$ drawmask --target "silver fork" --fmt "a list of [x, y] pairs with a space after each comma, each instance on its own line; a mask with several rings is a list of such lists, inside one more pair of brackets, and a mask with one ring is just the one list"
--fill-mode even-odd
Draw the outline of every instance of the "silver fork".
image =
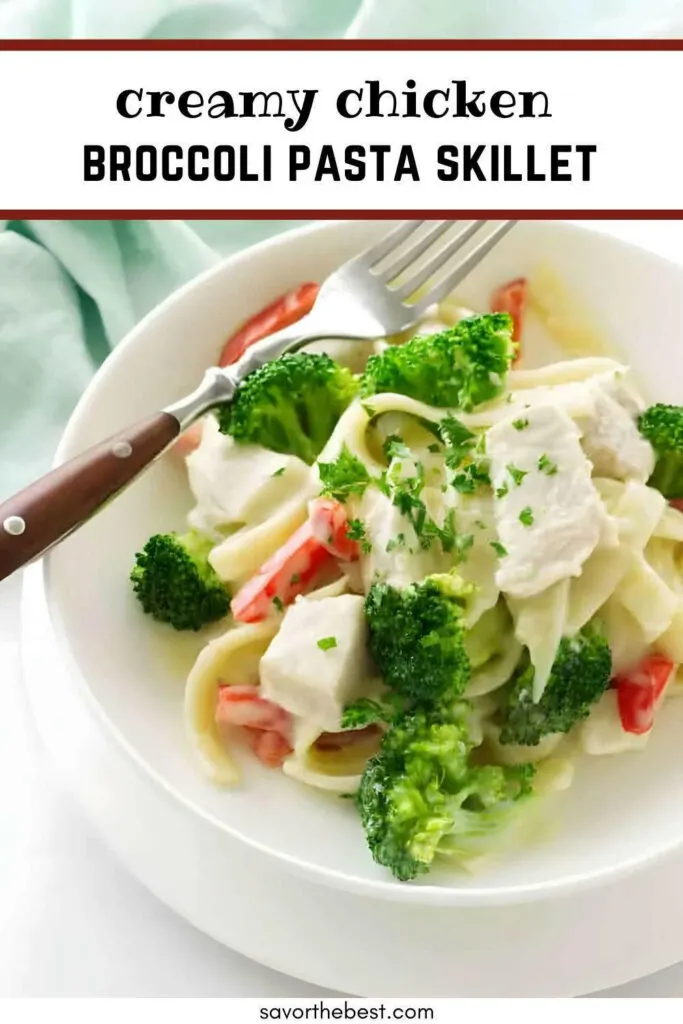
[[[312, 342], [328, 339], [366, 341], [398, 334], [418, 324], [430, 306], [446, 297], [515, 225], [513, 221], [499, 223], [489, 234], [481, 235], [487, 221], [466, 222], [438, 249], [435, 245], [455, 222], [430, 222], [426, 231], [419, 233], [426, 221], [407, 221], [397, 226], [376, 244], [347, 262], [327, 278], [320, 290], [313, 310], [297, 323], [250, 347], [238, 362], [226, 368], [210, 367], [196, 391], [144, 420], [125, 429], [47, 474], [0, 505], [0, 581], [42, 554], [79, 527], [123, 489], [174, 442], [178, 435], [210, 409], [232, 400], [244, 377], [267, 362]], [[472, 238], [476, 244], [442, 276], [433, 281], [440, 271]]]

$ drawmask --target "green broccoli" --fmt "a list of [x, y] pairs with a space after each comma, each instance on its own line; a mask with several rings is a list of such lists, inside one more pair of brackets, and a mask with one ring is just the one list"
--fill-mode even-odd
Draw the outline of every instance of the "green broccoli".
[[379, 753], [368, 762], [355, 799], [371, 853], [376, 862], [390, 869], [398, 880], [407, 881], [428, 872], [437, 853], [462, 861], [484, 852], [487, 840], [512, 823], [517, 802], [532, 792], [533, 766], [500, 767], [491, 765], [471, 765], [469, 756], [473, 747], [467, 725], [467, 705], [458, 705], [451, 711], [450, 720], [435, 721], [428, 713], [418, 712], [400, 717], [385, 735]]
[[418, 336], [400, 346], [390, 346], [384, 352], [369, 359], [361, 381], [361, 391], [364, 396], [385, 392], [396, 392], [435, 406], [468, 410], [499, 395], [502, 391], [514, 352], [512, 317], [505, 313], [493, 313], [461, 320], [458, 324], [440, 333], [429, 336]]
[[309, 464], [313, 463], [329, 438], [338, 420], [358, 391], [358, 383], [349, 370], [342, 367], [325, 354], [298, 353], [286, 355], [264, 365], [250, 374], [239, 388], [233, 401], [218, 408], [217, 412], [220, 431], [243, 443], [254, 443], [278, 452], [297, 456]]
[[135, 563], [130, 575], [134, 591], [145, 612], [159, 621], [169, 623], [177, 630], [198, 630], [207, 624], [228, 614], [230, 603], [230, 595], [208, 562], [208, 555], [213, 545], [212, 541], [192, 531], [182, 537], [174, 533], [153, 535], [135, 557]]
[[610, 646], [596, 625], [588, 624], [575, 636], [561, 640], [544, 694], [536, 704], [533, 699], [534, 668], [525, 657], [513, 678], [505, 696], [505, 702], [499, 713], [500, 743], [530, 746], [536, 746], [545, 736], [568, 732], [575, 724], [588, 716], [593, 705], [609, 686], [612, 670]]
[[463, 692], [470, 678], [470, 665], [464, 643], [465, 631], [462, 618], [466, 600], [474, 588], [455, 575], [435, 575], [401, 590], [383, 583], [374, 583], [366, 597], [365, 612], [369, 630], [369, 645], [370, 651], [388, 687], [401, 696], [417, 704], [454, 699]]
[[[460, 698], [472, 674], [462, 613], [474, 588], [453, 573], [431, 576], [402, 590], [377, 582], [370, 589], [365, 606], [371, 652], [390, 691], [380, 700], [359, 700], [348, 706], [342, 721], [346, 729], [377, 722], [386, 728], [379, 753], [368, 761], [355, 800], [373, 859], [404, 882], [428, 872], [437, 854], [463, 862], [485, 852], [488, 842], [513, 822], [518, 802], [532, 793], [533, 765], [506, 767], [472, 762], [471, 754], [476, 744], [469, 729], [470, 705]], [[484, 661], [498, 627], [509, 624], [503, 615], [493, 609], [477, 642], [470, 644], [473, 654]]]
[[642, 436], [649, 441], [655, 451], [656, 459], [655, 469], [648, 482], [669, 500], [683, 498], [683, 407], [660, 404], [652, 406], [640, 416], [638, 424]]

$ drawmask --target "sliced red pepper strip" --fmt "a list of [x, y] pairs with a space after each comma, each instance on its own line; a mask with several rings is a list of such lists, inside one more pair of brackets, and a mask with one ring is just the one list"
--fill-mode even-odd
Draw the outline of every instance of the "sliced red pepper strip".
[[228, 339], [224, 346], [219, 359], [219, 366], [230, 365], [237, 361], [251, 345], [273, 333], [298, 321], [313, 308], [320, 286], [313, 282], [306, 282], [279, 297], [266, 307], [246, 321], [239, 330]]
[[309, 518], [314, 534], [322, 545], [333, 555], [343, 561], [353, 561], [359, 558], [359, 546], [357, 541], [349, 538], [348, 531], [349, 525], [346, 510], [340, 502], [330, 498], [317, 498], [309, 505]]
[[513, 340], [518, 346], [515, 362], [519, 360], [521, 353], [520, 346], [528, 295], [528, 280], [524, 278], [518, 278], [507, 283], [499, 288], [493, 293], [490, 304], [491, 312], [504, 312], [509, 314], [513, 321]]
[[[312, 282], [306, 282], [282, 296], [246, 321], [240, 329], [228, 339], [223, 348], [217, 364], [221, 366], [230, 365], [238, 360], [249, 346], [275, 332], [299, 320], [312, 309], [319, 290], [319, 285]], [[202, 426], [201, 422], [189, 427], [174, 444], [173, 449], [180, 455], [185, 457], [198, 447], [201, 440]]]
[[308, 519], [292, 535], [261, 567], [253, 578], [247, 581], [232, 599], [231, 607], [234, 618], [242, 622], [252, 622], [261, 621], [271, 614], [274, 608], [279, 609], [291, 603], [295, 597], [311, 589], [311, 585], [324, 569], [333, 565], [335, 560], [328, 550], [320, 544], [313, 532], [311, 524]]
[[674, 666], [670, 659], [658, 654], [648, 655], [635, 669], [617, 676], [612, 682], [612, 686], [617, 689], [617, 699], [622, 728], [627, 732], [637, 735], [642, 735], [650, 731], [653, 726], [656, 706], [670, 678]]
[[293, 602], [298, 595], [308, 592], [324, 571], [333, 568], [337, 559], [348, 560], [358, 557], [358, 545], [347, 536], [348, 523], [344, 506], [331, 499], [318, 498], [310, 503], [308, 520], [263, 564], [254, 577], [247, 581], [232, 599], [231, 607], [234, 618], [242, 622], [263, 621], [275, 608], [279, 610]]

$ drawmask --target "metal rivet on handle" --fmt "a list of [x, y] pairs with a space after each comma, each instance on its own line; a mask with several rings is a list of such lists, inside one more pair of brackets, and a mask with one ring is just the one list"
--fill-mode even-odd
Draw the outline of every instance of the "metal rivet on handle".
[[132, 445], [126, 441], [120, 441], [113, 444], [112, 451], [115, 457], [122, 459], [128, 458], [133, 453]]
[[23, 534], [26, 528], [26, 524], [23, 518], [16, 516], [8, 516], [3, 523], [3, 528], [5, 532], [11, 536], [19, 536]]

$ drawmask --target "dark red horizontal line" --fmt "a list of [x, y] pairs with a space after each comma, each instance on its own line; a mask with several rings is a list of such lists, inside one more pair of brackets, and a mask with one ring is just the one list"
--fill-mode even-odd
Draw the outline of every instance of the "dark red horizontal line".
[[569, 209], [517, 210], [330, 210], [183, 210], [179, 209], [135, 210], [62, 210], [57, 209], [11, 210], [0, 210], [0, 220], [53, 219], [88, 220], [194, 219], [229, 220], [353, 220], [438, 219], [514, 219], [525, 220], [578, 219], [683, 220], [683, 209], [653, 209], [573, 210]]
[[386, 51], [676, 51], [683, 50], [683, 39], [470, 39], [276, 39], [204, 40], [182, 39], [15, 39], [0, 41], [0, 51], [236, 51]]

